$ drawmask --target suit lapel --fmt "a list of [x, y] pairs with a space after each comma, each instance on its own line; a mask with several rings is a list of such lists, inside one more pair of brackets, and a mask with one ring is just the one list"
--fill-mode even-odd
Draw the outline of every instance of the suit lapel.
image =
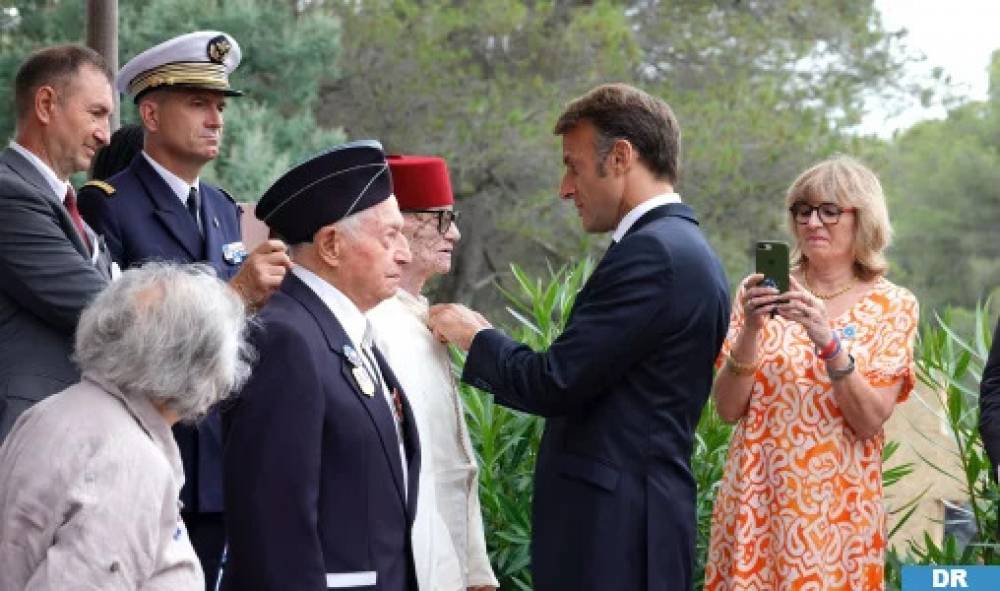
[[351, 387], [355, 396], [368, 414], [378, 434], [383, 452], [390, 468], [401, 504], [407, 506], [403, 483], [402, 467], [394, 419], [381, 391], [377, 389], [371, 397], [363, 393], [352, 373], [353, 365], [345, 353], [345, 346], [354, 347], [339, 322], [320, 298], [296, 276], [290, 273], [282, 285], [282, 290], [301, 303], [313, 317], [324, 334], [329, 347], [337, 359], [344, 379]]
[[139, 154], [133, 160], [130, 166], [138, 179], [143, 185], [154, 207], [154, 215], [166, 229], [195, 261], [203, 259], [202, 253], [203, 239], [196, 225], [187, 210], [167, 183], [147, 161], [143, 154]]
[[373, 350], [378, 364], [390, 392], [394, 390], [400, 393], [402, 403], [403, 421], [403, 434], [404, 446], [407, 457], [408, 474], [407, 485], [407, 510], [411, 523], [415, 516], [418, 493], [421, 453], [416, 425], [410, 405], [402, 387], [385, 358], [375, 346]]
[[[631, 235], [655, 220], [667, 217], [678, 217], [683, 218], [697, 225], [698, 222], [690, 206], [683, 203], [670, 203], [653, 208], [637, 219], [624, 235], [620, 242], [625, 240]], [[567, 321], [571, 321], [575, 310], [581, 301], [585, 301], [595, 278], [599, 276], [599, 272], [606, 264], [613, 247], [609, 247], [582, 288], [577, 295]], [[620, 245], [612, 245], [616, 250]]]
[[205, 247], [205, 259], [220, 266], [225, 262], [222, 256], [223, 236], [223, 231], [220, 225], [217, 202], [211, 188], [204, 183], [201, 184], [202, 199], [201, 204], [202, 210], [201, 212], [205, 235], [204, 241]]
[[50, 205], [58, 218], [61, 227], [74, 247], [85, 259], [90, 260], [89, 250], [85, 244], [62, 201], [53, 194], [52, 188], [35, 166], [20, 154], [8, 147], [0, 156], [0, 161], [4, 162], [9, 167], [27, 183], [38, 190]]

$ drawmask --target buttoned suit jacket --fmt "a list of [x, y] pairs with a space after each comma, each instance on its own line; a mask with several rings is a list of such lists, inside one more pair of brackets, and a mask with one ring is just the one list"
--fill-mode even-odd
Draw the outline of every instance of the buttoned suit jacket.
[[[367, 396], [359, 387], [347, 349], [353, 346], [338, 320], [316, 293], [291, 273], [261, 311], [253, 341], [260, 360], [239, 396], [224, 408], [226, 431], [224, 466], [229, 554], [223, 577], [223, 590], [266, 590], [348, 588], [393, 591], [417, 591], [409, 536], [419, 493], [420, 451], [412, 411], [403, 397], [404, 439], [408, 465], [407, 484], [405, 488], [393, 415], [381, 391]], [[400, 384], [376, 348], [377, 363], [388, 385], [401, 392]]]
[[[94, 260], [61, 200], [54, 195], [50, 185], [32, 163], [9, 147], [0, 154], [0, 442], [6, 436], [18, 415], [36, 402], [77, 382], [81, 376], [71, 358], [74, 334], [82, 310], [110, 280], [110, 259], [102, 241], [98, 240], [98, 258]], [[94, 236], [91, 228], [85, 228], [92, 243]]]
[[[223, 245], [240, 241], [239, 209], [235, 202], [224, 192], [204, 182], [199, 183], [203, 237], [185, 205], [142, 154], [138, 154], [127, 168], [107, 180], [115, 190], [111, 195], [91, 184], [81, 188], [78, 201], [82, 216], [105, 239], [112, 257], [123, 270], [150, 261], [164, 261], [178, 263], [207, 263], [215, 269], [220, 279], [228, 280], [238, 272], [240, 263], [225, 260]], [[186, 512], [219, 512], [223, 510], [221, 471], [222, 437], [218, 411], [213, 411], [197, 426], [177, 424], [174, 429], [187, 477], [181, 496]]]
[[980, 420], [979, 425], [981, 437], [984, 446], [993, 466], [993, 478], [996, 478], [996, 471], [1000, 463], [1000, 322], [998, 322], [994, 334], [991, 349], [985, 366], [982, 373], [980, 387]]
[[645, 213], [604, 257], [578, 295], [564, 331], [545, 352], [535, 352], [493, 329], [482, 330], [473, 338], [462, 380], [494, 394], [500, 403], [547, 418], [536, 464], [533, 512], [532, 567], [536, 591], [629, 589], [673, 591], [691, 588], [696, 528], [695, 482], [689, 466], [695, 429], [711, 388], [714, 362], [728, 328], [730, 305], [726, 278], [721, 264], [699, 230], [692, 210], [685, 204], [667, 204]]

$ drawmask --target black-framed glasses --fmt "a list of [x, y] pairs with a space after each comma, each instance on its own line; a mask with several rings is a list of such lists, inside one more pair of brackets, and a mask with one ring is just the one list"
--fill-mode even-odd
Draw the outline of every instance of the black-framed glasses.
[[407, 209], [402, 211], [405, 213], [428, 214], [436, 214], [437, 220], [437, 230], [442, 235], [446, 234], [459, 217], [459, 212], [453, 210], [441, 209]]
[[853, 207], [842, 207], [836, 203], [832, 202], [824, 202], [814, 206], [802, 201], [793, 204], [789, 207], [789, 211], [797, 223], [803, 225], [808, 224], [812, 217], [813, 211], [817, 213], [820, 221], [824, 224], [829, 225], [834, 225], [838, 223], [840, 218], [843, 213], [854, 213], [857, 209]]

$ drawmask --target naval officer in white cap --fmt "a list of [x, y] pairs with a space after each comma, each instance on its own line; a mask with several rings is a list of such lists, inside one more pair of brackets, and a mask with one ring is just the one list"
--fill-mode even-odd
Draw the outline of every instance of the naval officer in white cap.
[[[275, 291], [291, 264], [282, 241], [266, 241], [248, 257], [241, 240], [239, 207], [228, 194], [198, 178], [204, 165], [219, 156], [227, 98], [242, 94], [230, 86], [229, 77], [241, 61], [241, 51], [236, 39], [220, 31], [199, 31], [170, 39], [137, 55], [122, 68], [114, 80], [118, 91], [131, 97], [136, 103], [144, 131], [143, 150], [126, 169], [104, 182], [90, 182], [80, 191], [79, 204], [83, 217], [106, 240], [113, 259], [124, 269], [151, 260], [210, 263], [220, 278], [228, 281], [250, 307], [260, 306]], [[184, 464], [186, 482], [182, 492], [183, 514], [208, 582], [213, 582], [224, 542], [221, 466], [221, 426], [217, 413], [212, 413], [199, 427], [183, 426], [174, 429]]]

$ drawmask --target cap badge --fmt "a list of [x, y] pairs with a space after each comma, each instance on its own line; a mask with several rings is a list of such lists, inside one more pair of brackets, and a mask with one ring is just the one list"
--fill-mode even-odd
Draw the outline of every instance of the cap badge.
[[207, 49], [207, 55], [210, 61], [221, 65], [225, 60], [232, 48], [232, 46], [224, 35], [220, 35], [213, 38], [208, 42]]

